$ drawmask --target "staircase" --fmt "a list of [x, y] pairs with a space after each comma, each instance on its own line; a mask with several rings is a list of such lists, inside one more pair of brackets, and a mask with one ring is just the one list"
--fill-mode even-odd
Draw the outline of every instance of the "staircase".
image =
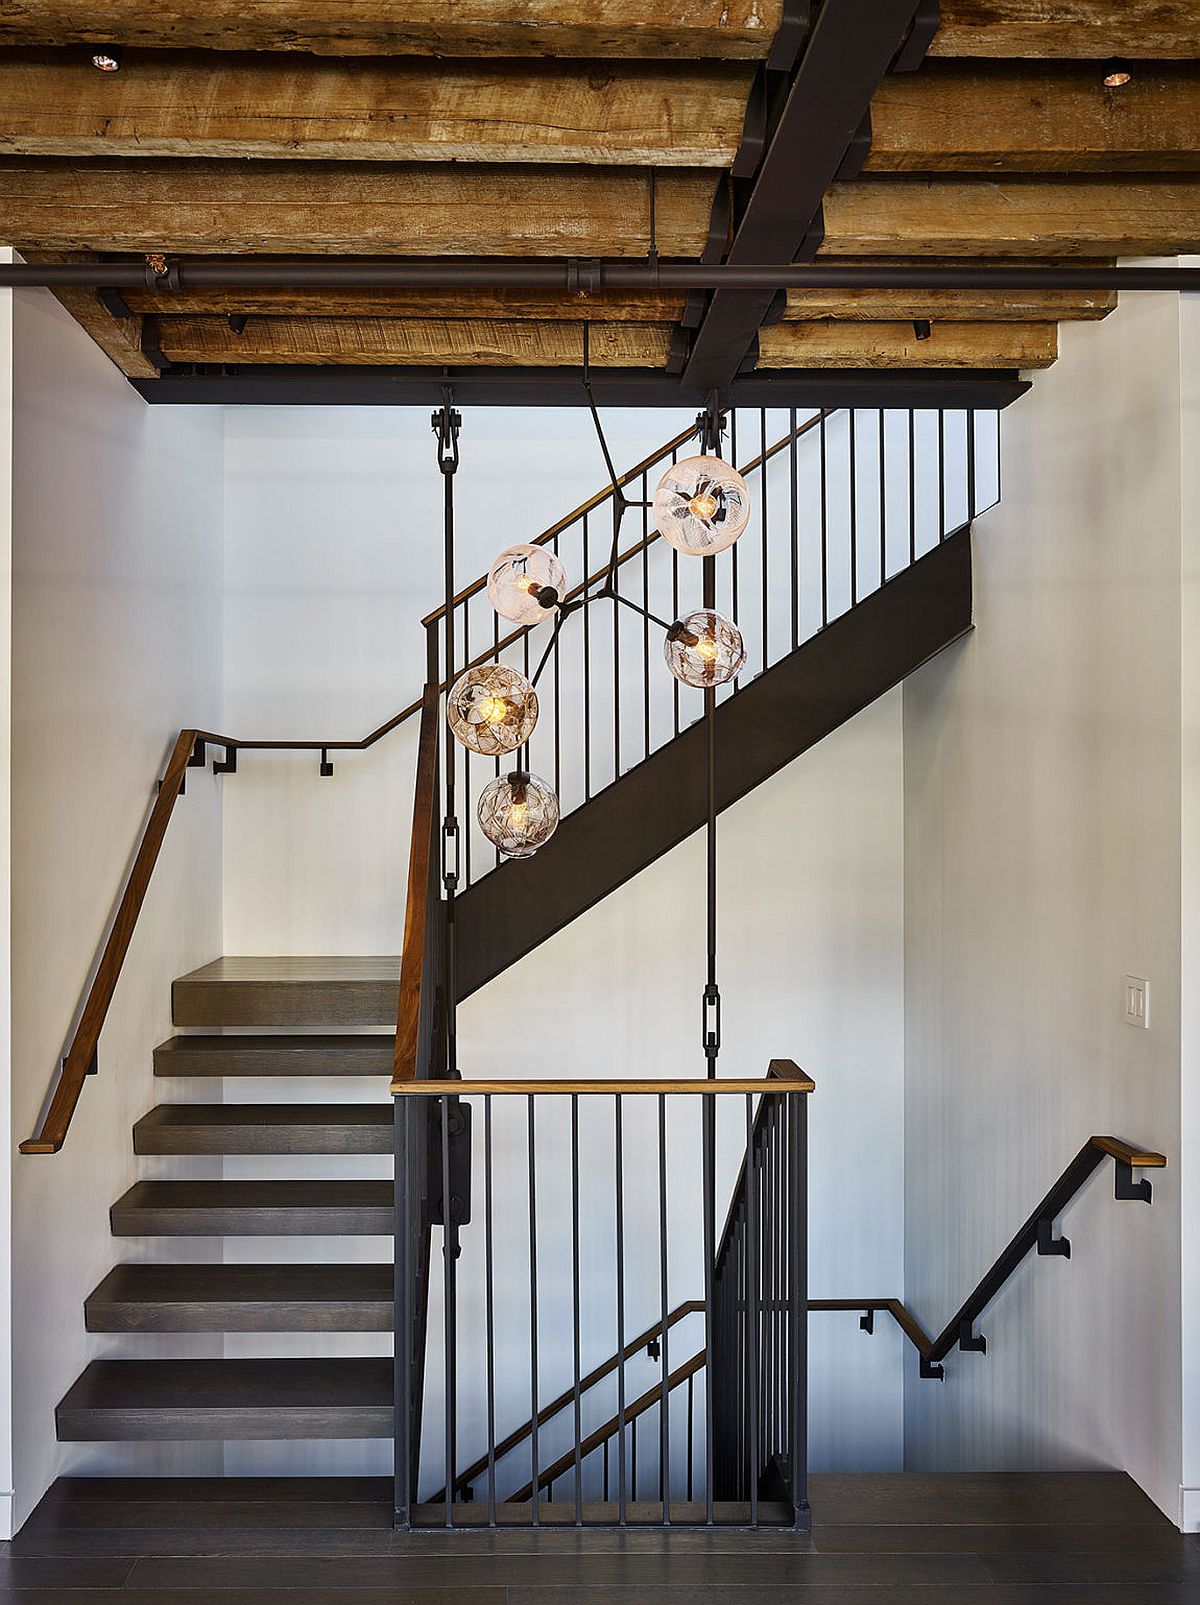
[[[938, 515], [932, 533], [918, 531], [914, 415], [907, 414], [909, 518], [889, 531], [883, 493], [890, 474], [881, 413], [874, 484], [856, 453], [855, 419], [820, 413], [768, 445], [766, 412], [760, 414], [760, 453], [745, 469], [759, 476], [760, 544], [740, 554], [742, 598], [754, 596], [747, 665], [717, 702], [718, 808], [726, 809], [971, 628], [970, 528], [947, 508], [974, 513], [977, 420], [967, 413], [960, 469], [951, 475], [942, 423], [937, 434]], [[481, 836], [468, 828], [457, 916], [457, 994], [465, 998], [698, 829], [704, 821], [706, 750], [699, 695], [651, 673], [648, 639], [639, 620], [631, 643], [613, 617], [610, 748], [603, 757], [592, 743], [599, 716], [594, 639], [575, 668], [558, 642], [548, 660], [542, 721], [534, 738], [531, 766], [554, 778], [565, 813], [552, 847], [528, 861], [498, 864]], [[273, 1102], [161, 1103], [134, 1124], [134, 1153], [157, 1158], [392, 1154], [393, 1116], [388, 1091], [396, 1026], [399, 959], [392, 957], [278, 959], [226, 957], [176, 980], [172, 991], [175, 1036], [154, 1051], [155, 1076], [236, 1092], [239, 1081], [284, 1078]], [[104, 1334], [385, 1333], [394, 1327], [392, 1263], [170, 1263], [170, 1238], [392, 1236], [397, 1216], [393, 1181], [295, 1178], [139, 1181], [111, 1206], [111, 1228], [117, 1239], [160, 1239], [157, 1261], [118, 1263], [85, 1301], [86, 1330]], [[394, 1362], [387, 1356], [94, 1360], [61, 1400], [55, 1417], [61, 1441], [393, 1438]], [[644, 528], [642, 539], [618, 560], [642, 595], [678, 616], [690, 605], [677, 557], [658, 546]], [[470, 621], [483, 589], [478, 583], [455, 599], [460, 662], [501, 658], [530, 670], [530, 632], [501, 639], [495, 619]], [[581, 590], [594, 581], [588, 531], [608, 492], [542, 536], [559, 550], [574, 533]], [[307, 1078], [358, 1078], [372, 1088], [371, 1102], [306, 1103], [291, 1096]], [[774, 506], [790, 510], [780, 537], [766, 515], [768, 464], [783, 476], [771, 489]], [[238, 743], [199, 733], [198, 746], [225, 744], [224, 772], [235, 772]], [[441, 609], [425, 621], [435, 663], [447, 616]], [[679, 439], [638, 469], [645, 500], [650, 467], [679, 455]], [[573, 724], [585, 732], [581, 762], [566, 749]], [[717, 600], [729, 610], [738, 600], [739, 571], [734, 561], [731, 598]], [[806, 555], [806, 542], [819, 542], [819, 580]], [[194, 751], [180, 740], [177, 781]], [[839, 514], [834, 481], [849, 487]], [[462, 817], [472, 812], [465, 769]]]

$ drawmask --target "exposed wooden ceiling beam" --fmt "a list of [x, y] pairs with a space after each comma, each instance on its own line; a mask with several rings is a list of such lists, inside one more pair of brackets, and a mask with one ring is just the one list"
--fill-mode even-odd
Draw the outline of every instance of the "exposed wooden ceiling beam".
[[70, 53], [7, 51], [0, 55], [0, 151], [50, 157], [254, 157], [398, 161], [539, 162], [698, 168], [730, 166], [741, 137], [753, 68], [739, 63], [551, 62], [438, 62], [400, 58], [350, 62], [298, 55], [237, 55], [176, 51], [127, 53], [120, 73], [101, 74], [77, 50]]
[[[271, 252], [332, 251], [353, 254], [643, 256], [649, 247], [649, 175], [617, 169], [352, 163], [219, 162], [207, 160], [76, 162], [32, 158], [0, 161], [0, 237], [16, 244], [68, 250]], [[657, 176], [656, 229], [663, 256], [695, 257], [706, 239], [714, 181], [711, 173], [672, 169]]]
[[970, 256], [1069, 257], [1192, 253], [1200, 250], [1200, 179], [1129, 178], [1117, 180], [941, 180], [871, 179], [833, 185], [824, 203], [825, 235], [820, 256]]
[[766, 57], [782, 17], [783, 0], [664, 0], [652, 7], [634, 0], [459, 0], [278, 0], [165, 0], [150, 6], [142, 0], [8, 0], [0, 15], [0, 43], [61, 45], [77, 41], [165, 47], [304, 51], [334, 55], [531, 56], [711, 58], [760, 59]]
[[919, 340], [911, 322], [782, 323], [762, 329], [759, 338], [759, 366], [766, 368], [971, 368], [992, 367], [1026, 369], [1048, 367], [1057, 357], [1057, 325], [1053, 323], [932, 323], [928, 337]]
[[1197, 55], [1197, 18], [1195, 0], [942, 0], [940, 25], [929, 52], [939, 56], [982, 57], [1076, 58], [1099, 59], [1117, 56], [1139, 59], [1185, 59]]
[[871, 146], [865, 172], [940, 171], [985, 172], [1179, 172], [1200, 170], [1200, 64], [1138, 68], [1131, 83], [1117, 90], [1103, 88], [1099, 69], [1091, 64], [929, 62], [919, 73], [890, 75], [880, 86], [871, 104]]
[[[135, 378], [156, 378], [159, 370], [144, 353], [142, 346], [143, 320], [141, 316], [119, 317], [105, 305], [97, 291], [85, 288], [62, 288], [52, 292], [56, 298], [123, 374]], [[89, 259], [77, 253], [31, 252], [26, 257], [31, 262], [60, 262]]]
[[685, 305], [683, 295], [628, 295], [604, 291], [589, 296], [482, 289], [367, 291], [317, 288], [293, 290], [187, 290], [166, 294], [138, 291], [123, 291], [122, 297], [132, 310], [167, 315], [225, 316], [229, 315], [379, 317], [398, 319], [454, 319], [564, 321], [578, 322], [584, 317], [596, 323], [677, 323]]
[[[225, 318], [165, 317], [158, 322], [159, 344], [170, 360], [202, 363], [407, 364], [582, 366], [583, 323], [481, 320], [409, 320], [333, 317], [251, 317], [240, 334], [235, 334]], [[665, 367], [670, 348], [671, 325], [590, 324], [589, 361], [598, 367]]]
[[875, 322], [942, 320], [957, 322], [1012, 322], [1069, 321], [1101, 318], [1117, 306], [1117, 292], [1059, 291], [909, 291], [885, 290], [801, 291], [788, 291], [783, 321], [856, 320]]
[[[798, 257], [826, 190], [840, 168], [874, 94], [913, 19], [913, 0], [824, 0], [802, 55], [724, 259], [731, 263], [789, 263]], [[771, 292], [716, 291], [697, 328], [684, 372], [688, 382], [706, 388], [727, 385], [743, 363], [773, 298]]]

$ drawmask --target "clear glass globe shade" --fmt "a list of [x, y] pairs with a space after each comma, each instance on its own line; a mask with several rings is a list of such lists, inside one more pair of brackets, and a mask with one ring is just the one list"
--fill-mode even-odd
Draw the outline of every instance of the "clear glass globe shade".
[[539, 705], [536, 691], [524, 676], [507, 665], [496, 663], [469, 669], [454, 683], [447, 702], [447, 719], [454, 736], [471, 751], [488, 757], [514, 752], [528, 740], [537, 723]]
[[501, 616], [521, 625], [534, 625], [546, 618], [564, 596], [566, 588], [565, 569], [555, 554], [545, 546], [518, 544], [506, 549], [494, 561], [489, 572], [487, 592], [492, 605]]
[[477, 807], [477, 817], [484, 834], [506, 856], [512, 858], [530, 858], [553, 834], [559, 824], [560, 812], [558, 799], [551, 787], [536, 775], [518, 771], [495, 778], [481, 793]]
[[711, 556], [730, 548], [746, 528], [750, 511], [749, 490], [743, 477], [730, 465], [718, 458], [704, 455], [688, 458], [670, 467], [660, 481], [653, 497], [653, 520], [658, 531], [675, 549], [686, 555]]
[[727, 682], [737, 674], [745, 661], [745, 648], [741, 632], [733, 622], [714, 610], [701, 608], [671, 626], [664, 644], [664, 656], [671, 674], [683, 684], [699, 688], [706, 688]]

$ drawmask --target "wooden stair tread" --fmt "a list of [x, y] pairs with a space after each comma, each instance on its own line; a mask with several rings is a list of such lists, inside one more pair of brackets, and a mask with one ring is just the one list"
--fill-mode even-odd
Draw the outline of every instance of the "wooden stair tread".
[[232, 1153], [390, 1153], [393, 1145], [393, 1112], [389, 1104], [292, 1104], [274, 1105], [252, 1104], [170, 1104], [157, 1106], [134, 1125], [134, 1152], [140, 1154]]
[[117, 1265], [90, 1295], [84, 1308], [88, 1331], [388, 1331], [393, 1325], [393, 1266], [389, 1262], [316, 1264], [162, 1264], [137, 1262]]
[[392, 1234], [394, 1218], [394, 1191], [392, 1181], [386, 1180], [298, 1180], [146, 1181], [135, 1183], [111, 1209], [113, 1235], [331, 1234]]
[[99, 1360], [91, 1362], [58, 1405], [56, 1416], [60, 1441], [89, 1441], [299, 1437], [390, 1437], [393, 1430], [393, 1361], [387, 1356], [326, 1359]]
[[354, 1075], [390, 1077], [395, 1042], [392, 1035], [314, 1035], [236, 1036], [193, 1035], [172, 1037], [154, 1050], [154, 1072], [160, 1076], [194, 1075], [199, 1076]]
[[400, 959], [396, 956], [330, 957], [257, 957], [227, 956], [176, 979], [172, 993], [174, 1022], [186, 1026], [349, 1026], [395, 1030]]

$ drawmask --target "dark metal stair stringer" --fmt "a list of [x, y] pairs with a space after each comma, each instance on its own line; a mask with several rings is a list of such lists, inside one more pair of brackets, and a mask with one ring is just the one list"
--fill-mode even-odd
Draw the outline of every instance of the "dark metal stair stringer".
[[[721, 704], [717, 710], [718, 806], [723, 811], [851, 718], [972, 628], [970, 526], [964, 526]], [[503, 863], [459, 896], [456, 930], [458, 990], [461, 1001], [703, 826], [707, 794], [705, 729], [698, 721], [562, 820], [551, 848], [526, 861]]]

